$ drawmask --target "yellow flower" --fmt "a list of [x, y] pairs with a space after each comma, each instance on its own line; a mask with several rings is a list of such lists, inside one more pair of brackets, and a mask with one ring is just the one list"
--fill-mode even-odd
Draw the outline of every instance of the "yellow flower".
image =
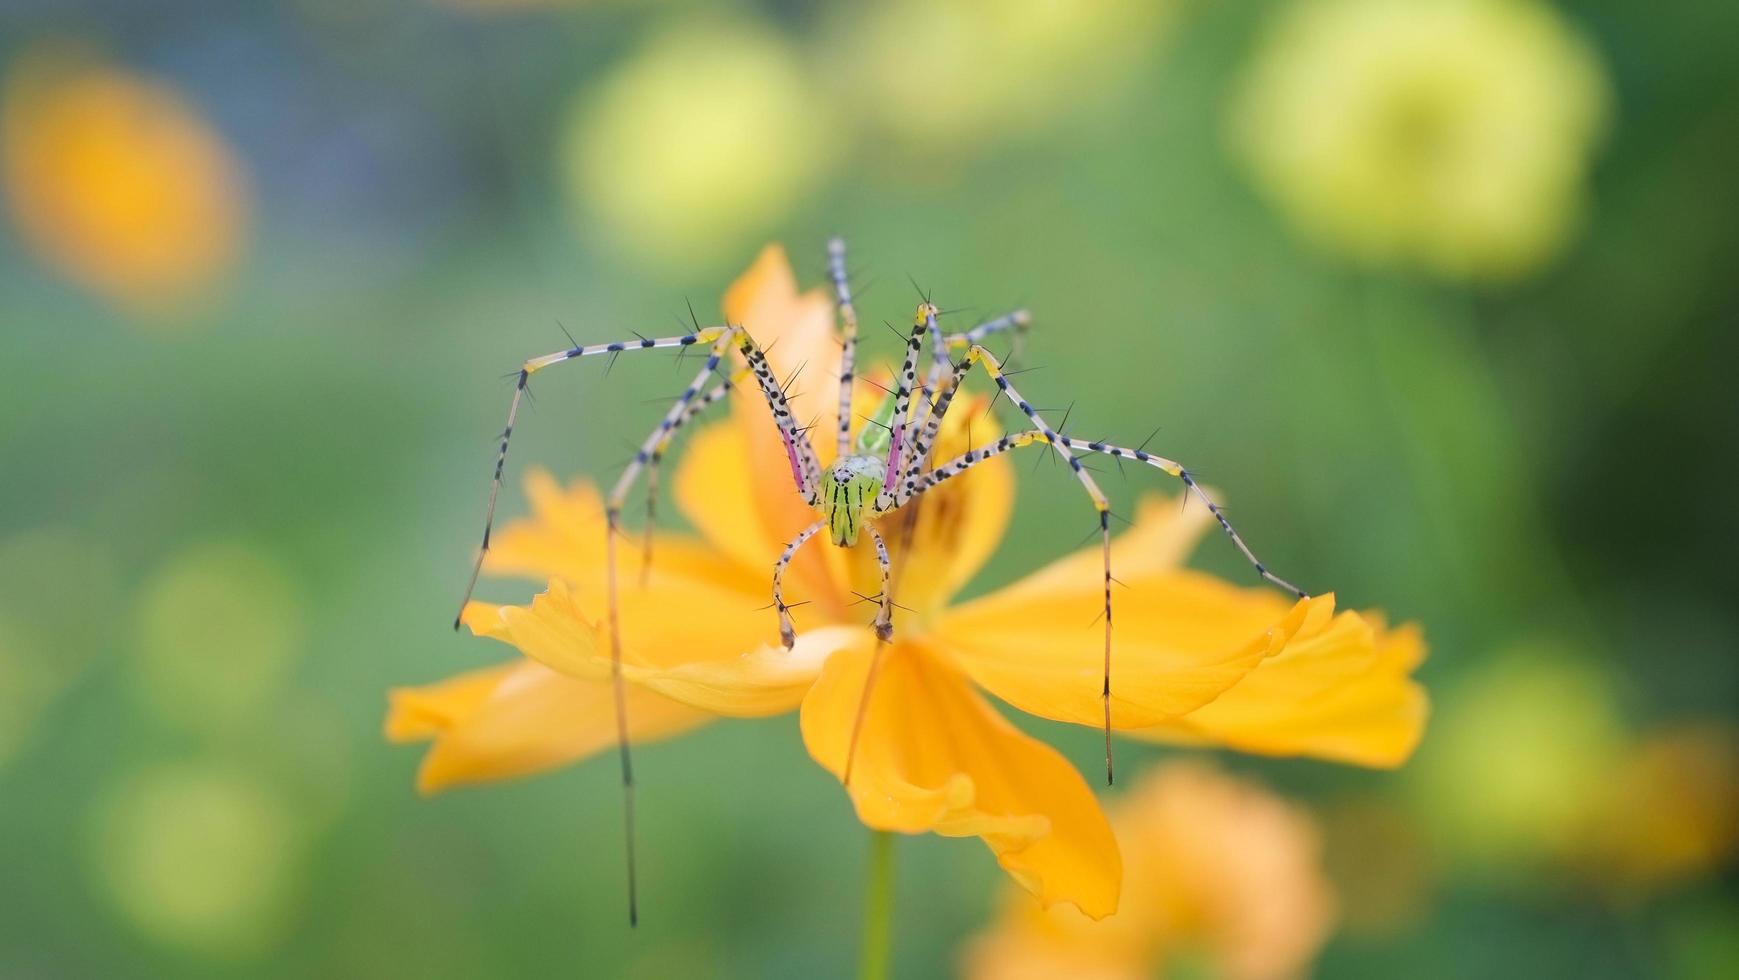
[[840, 51], [829, 62], [843, 75], [842, 94], [861, 103], [860, 112], [879, 122], [885, 136], [931, 154], [953, 155], [1080, 111], [1104, 92], [1118, 88], [1135, 76], [1144, 56], [1164, 40], [1184, 5], [1173, 0], [1109, 0], [1088, 4], [1038, 0], [898, 0], [894, 2], [842, 7], [831, 32]]
[[1607, 93], [1598, 57], [1550, 7], [1530, 0], [1302, 0], [1276, 22], [1246, 80], [1234, 117], [1234, 141], [1265, 191], [1308, 238], [1369, 264], [1416, 264], [1436, 274], [1454, 279], [1504, 279], [1531, 273], [1557, 252], [1578, 221], [1589, 157], [1605, 116]]
[[[1542, 867], [1570, 873], [1618, 893], [1644, 895], [1715, 872], [1739, 852], [1739, 727], [1715, 721], [1682, 721], [1638, 734], [1623, 720], [1620, 679], [1583, 651], [1534, 641], [1500, 651], [1459, 683], [1427, 756], [1419, 761], [1416, 808], [1438, 835], [1438, 846], [1464, 870], [1537, 881]], [[1480, 793], [1464, 791], [1477, 782]]]
[[751, 20], [723, 20], [692, 24], [658, 34], [643, 49], [573, 101], [562, 145], [562, 164], [583, 230], [602, 220], [604, 241], [626, 245], [641, 257], [659, 263], [704, 261], [741, 246], [783, 218], [821, 178], [834, 151], [829, 114], [814, 99], [815, 88], [790, 44], [777, 33]]
[[24, 56], [8, 76], [0, 116], [5, 190], [23, 239], [58, 271], [131, 311], [158, 312], [181, 305], [206, 290], [233, 261], [242, 242], [247, 203], [241, 167], [217, 132], [173, 91], [157, 83], [51, 49]]
[[[1116, 841], [1087, 783], [1060, 754], [1012, 726], [976, 688], [1039, 716], [1099, 728], [1101, 647], [1082, 631], [1103, 602], [1098, 548], [1064, 559], [997, 593], [957, 605], [950, 601], [994, 552], [1010, 518], [1014, 482], [1006, 460], [995, 458], [930, 493], [908, 541], [890, 518], [901, 611], [867, 703], [848, 790], [861, 821], [878, 829], [981, 837], [1016, 880], [1047, 902], [1069, 901], [1094, 918], [1116, 910], [1121, 873]], [[627, 717], [636, 741], [676, 734], [715, 716], [756, 717], [800, 709], [801, 731], [812, 758], [840, 776], [875, 647], [864, 596], [879, 591], [873, 556], [822, 545], [801, 553], [787, 575], [788, 595], [806, 602], [794, 650], [781, 648], [768, 602], [773, 559], [813, 513], [792, 490], [779, 437], [760, 400], [739, 398], [733, 421], [697, 435], [674, 481], [677, 502], [700, 536], [658, 534], [649, 570], [632, 548], [620, 548], [622, 666], [632, 694]], [[1142, 737], [1192, 740], [1390, 765], [1409, 753], [1423, 723], [1423, 695], [1406, 674], [1419, 655], [1416, 634], [1388, 632], [1321, 596], [1293, 603], [1177, 567], [1210, 517], [1153, 498], [1112, 548], [1119, 578], [1112, 725]], [[489, 553], [489, 570], [549, 583], [528, 606], [470, 604], [462, 619], [473, 631], [511, 644], [530, 660], [395, 694], [387, 733], [397, 739], [434, 738], [420, 778], [424, 790], [521, 774], [576, 759], [613, 744], [608, 637], [603, 628], [604, 521], [599, 493], [586, 482], [565, 490], [536, 472], [528, 480], [534, 518], [504, 528]], [[781, 376], [838, 355], [831, 303], [820, 293], [800, 294], [783, 251], [771, 246], [725, 297], [725, 316], [754, 330]], [[799, 419], [818, 414], [838, 396], [825, 371], [811, 370], [791, 408]], [[954, 413], [937, 456], [945, 459], [966, 447], [965, 411]], [[865, 386], [864, 409], [878, 393]]]
[[1729, 723], [1686, 723], [1643, 738], [1619, 758], [1588, 804], [1582, 828], [1573, 834], [1580, 865], [1625, 890], [1642, 893], [1706, 875], [1726, 865], [1739, 851], [1739, 730]]
[[964, 973], [971, 980], [1037, 980], [1058, 977], [1137, 980], [1205, 958], [1214, 968], [1206, 974], [1240, 980], [1268, 980], [1301, 975], [1328, 936], [1334, 916], [1335, 896], [1321, 868], [1321, 836], [1309, 815], [1256, 786], [1195, 762], [1172, 762], [1141, 779], [1132, 792], [1115, 806], [1112, 817], [1125, 866], [1124, 899], [1118, 915], [1097, 923], [1068, 908], [1043, 909], [1026, 894], [1010, 893], [998, 923], [968, 946]]

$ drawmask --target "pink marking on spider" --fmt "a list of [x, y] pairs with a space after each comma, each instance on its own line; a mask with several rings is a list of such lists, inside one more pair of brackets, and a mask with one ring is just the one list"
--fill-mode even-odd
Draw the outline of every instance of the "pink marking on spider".
[[901, 449], [903, 433], [903, 426], [896, 422], [893, 428], [884, 487], [894, 487], [897, 474], [896, 468]]
[[781, 432], [781, 436], [787, 451], [788, 460], [795, 484], [800, 492], [804, 489], [804, 482], [794, 441], [790, 435]]

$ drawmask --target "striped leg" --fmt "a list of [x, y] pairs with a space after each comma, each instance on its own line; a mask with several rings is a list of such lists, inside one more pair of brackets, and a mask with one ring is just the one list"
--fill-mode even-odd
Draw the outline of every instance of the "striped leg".
[[842, 325], [842, 350], [839, 376], [840, 382], [837, 422], [837, 447], [836, 458], [842, 459], [850, 454], [851, 401], [853, 390], [854, 368], [858, 331], [858, 318], [852, 298], [845, 260], [846, 245], [843, 239], [836, 237], [828, 243], [829, 273], [834, 287]]
[[[531, 375], [553, 364], [603, 354], [613, 354], [634, 350], [686, 347], [698, 344], [711, 344], [733, 329], [725, 326], [716, 326], [679, 336], [573, 347], [524, 361], [519, 372], [505, 427], [503, 431], [489, 494], [482, 540], [459, 610], [460, 615], [471, 598], [489, 547], [494, 513], [517, 412]], [[455, 615], [454, 630], [460, 627], [460, 617]]]
[[940, 312], [926, 299], [925, 324], [931, 348], [931, 366], [927, 375], [926, 388], [933, 391], [940, 382], [943, 375], [953, 366], [948, 354], [948, 350], [938, 320]]
[[1011, 360], [1017, 358], [1031, 320], [1029, 312], [1022, 308], [979, 323], [966, 331], [943, 335], [937, 330], [930, 333], [932, 348], [932, 363], [926, 386], [932, 393], [937, 390], [949, 368], [953, 366], [950, 357], [954, 350], [966, 350], [989, 337], [1007, 330], [1015, 330], [1015, 351], [1010, 356]]
[[[691, 334], [655, 339], [646, 337], [636, 342], [618, 342], [573, 347], [525, 361], [519, 373], [492, 480], [482, 542], [467, 587], [460, 613], [471, 597], [489, 546], [493, 518], [514, 421], [530, 375], [554, 364], [591, 356], [637, 350], [685, 347], [703, 343], [712, 345], [707, 370], [715, 368], [736, 328], [711, 326]], [[624, 798], [624, 828], [627, 853], [629, 918], [631, 926], [637, 924], [637, 877], [635, 854], [633, 776], [625, 710], [625, 693], [620, 667], [620, 649], [616, 607], [615, 550], [616, 510], [607, 510], [606, 558], [608, 569], [610, 625], [612, 650], [612, 678]], [[704, 373], [666, 415], [663, 430], [674, 428], [674, 422], [693, 399]]]
[[625, 683], [622, 673], [622, 651], [616, 559], [616, 540], [620, 527], [621, 506], [637, 475], [648, 463], [653, 451], [661, 441], [667, 441], [682, 421], [691, 416], [689, 409], [698, 399], [705, 380], [719, 365], [737, 328], [732, 328], [719, 335], [712, 345], [704, 365], [641, 446], [632, 462], [624, 470], [606, 502], [606, 583], [612, 687], [623, 789], [627, 852], [630, 924], [637, 924], [637, 877], [635, 857], [634, 784], [626, 705]]
[[791, 561], [800, 548], [828, 524], [827, 519], [821, 519], [806, 527], [786, 545], [775, 563], [773, 573], [773, 601], [778, 613], [781, 642], [788, 651], [793, 647], [795, 640], [795, 628], [789, 613], [791, 607], [783, 600], [783, 577]]
[[745, 328], [734, 327], [737, 347], [765, 397], [786, 450], [793, 478], [799, 493], [810, 506], [818, 506], [822, 499], [822, 480], [819, 462], [805, 431], [796, 423], [784, 393], [762, 350]]
[[1270, 572], [1231, 524], [1219, 506], [1207, 495], [1190, 472], [1177, 462], [1142, 450], [1115, 446], [1102, 442], [1063, 437], [1059, 437], [1059, 444], [1067, 450], [1104, 454], [1116, 458], [1130, 458], [1154, 467], [1181, 480], [1187, 493], [1193, 492], [1206, 506], [1216, 519], [1221, 528], [1262, 579], [1300, 598], [1307, 598], [1309, 593]]
[[[1105, 624], [1103, 653], [1102, 698], [1104, 709], [1104, 735], [1108, 785], [1115, 781], [1110, 734], [1110, 675], [1112, 632], [1111, 572], [1110, 561], [1109, 501], [1076, 456], [1060, 444], [1061, 437], [1046, 423], [1039, 413], [1010, 383], [999, 361], [986, 348], [975, 344], [968, 351], [965, 364], [981, 364], [996, 385], [1034, 425], [1039, 435], [1035, 440], [1048, 444], [1065, 460], [1092, 501], [1097, 513], [1103, 560], [1103, 613]], [[903, 482], [899, 489], [899, 504], [905, 504], [916, 491], [916, 480], [910, 492]]]
[[841, 783], [849, 788], [862, 724], [878, 673], [883, 651], [892, 638], [891, 559], [883, 536], [872, 523], [868, 527], [872, 536], [880, 572], [881, 593], [879, 598], [880, 606], [874, 625], [877, 642], [861, 693], [848, 743], [848, 752]]
[[722, 336], [715, 343], [703, 366], [656, 427], [641, 444], [632, 460], [623, 470], [607, 499], [606, 518], [612, 533], [618, 529], [621, 510], [635, 481], [643, 470], [647, 475], [647, 524], [644, 530], [642, 576], [643, 584], [649, 571], [656, 509], [658, 465], [679, 429], [706, 407], [721, 399], [730, 391], [734, 380], [723, 382], [702, 394], [702, 388], [708, 376], [716, 370], [728, 345], [729, 336]]
[[[1024, 341], [1031, 322], [1030, 312], [1020, 309], [980, 323], [966, 331], [945, 336], [942, 341], [948, 351], [968, 349], [972, 346], [982, 344], [986, 338], [1004, 331], [1014, 330], [1017, 348]], [[1010, 355], [1012, 360], [1017, 355]]]
[[890, 583], [891, 575], [891, 557], [884, 538], [879, 529], [872, 523], [866, 523], [866, 527], [872, 538], [880, 574], [880, 586], [878, 615], [874, 623], [875, 632], [882, 642], [889, 642], [892, 637], [892, 622], [893, 602]]
[[917, 362], [926, 332], [935, 315], [935, 307], [927, 302], [917, 308], [913, 328], [908, 340], [905, 357], [897, 381], [893, 414], [892, 435], [884, 484], [873, 505], [876, 513], [884, 513], [895, 508], [895, 488], [902, 472], [903, 450], [908, 428], [907, 417], [916, 380]]
[[656, 511], [658, 498], [660, 465], [677, 430], [708, 407], [724, 399], [751, 373], [746, 367], [737, 370], [726, 380], [719, 383], [687, 407], [675, 426], [658, 441], [646, 463], [647, 492], [645, 525], [643, 537], [642, 586], [651, 567], [653, 554], [653, 537], [656, 524]]
[[616, 568], [616, 541], [622, 506], [639, 472], [649, 466], [655, 453], [661, 453], [680, 426], [705, 404], [701, 394], [705, 380], [719, 365], [733, 340], [760, 386], [786, 446], [799, 492], [807, 497], [818, 497], [820, 481], [819, 467], [806, 436], [795, 427], [787, 401], [758, 345], [742, 327], [730, 327], [717, 337], [702, 368], [646, 440], [614, 486], [606, 504], [606, 533], [607, 597], [613, 686], [628, 824], [631, 923], [637, 920], [636, 889], [633, 854], [633, 778], [625, 708], [625, 688], [622, 676], [618, 586]]
[[[901, 463], [903, 486], [909, 487], [918, 475], [923, 471], [942, 424], [965, 374], [971, 368], [968, 361], [953, 364], [950, 375], [936, 383], [941, 387], [934, 394], [934, 400], [926, 399], [929, 409], [921, 431], [907, 437], [907, 450]], [[894, 487], [896, 502], [902, 487]], [[915, 418], [909, 429], [916, 429], [919, 421]]]
[[928, 450], [922, 453], [913, 452], [910, 446], [918, 432], [920, 419], [927, 425], [935, 417], [947, 367], [954, 367], [958, 375], [960, 368], [948, 359], [953, 350], [965, 350], [991, 336], [1009, 330], [1015, 330], [1015, 343], [1010, 356], [1011, 360], [1019, 356], [1031, 321], [1030, 314], [1025, 310], [1016, 310], [992, 319], [983, 321], [966, 331], [939, 337], [931, 335], [934, 359], [926, 387], [931, 396], [922, 400], [914, 407], [912, 424], [908, 428], [908, 452], [903, 465], [907, 478], [927, 465]]
[[[1300, 598], [1309, 597], [1308, 592], [1272, 573], [1233, 527], [1221, 508], [1208, 496], [1190, 472], [1177, 462], [1139, 449], [1130, 449], [1101, 442], [1056, 435], [1055, 439], [1060, 446], [1070, 451], [1098, 453], [1116, 458], [1127, 458], [1152, 466], [1180, 479], [1187, 493], [1194, 493], [1208, 508], [1226, 534], [1262, 579]], [[1035, 442], [1047, 441], [1050, 437], [1042, 431], [1035, 430], [1007, 436], [988, 446], [970, 451], [926, 473], [916, 480], [912, 496], [916, 496], [983, 460]]]

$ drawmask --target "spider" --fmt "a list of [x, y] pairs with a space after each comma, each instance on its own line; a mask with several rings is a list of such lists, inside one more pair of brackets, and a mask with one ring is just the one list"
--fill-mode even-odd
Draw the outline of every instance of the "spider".
[[[823, 469], [807, 432], [793, 416], [784, 391], [761, 348], [744, 324], [699, 327], [683, 335], [574, 346], [525, 360], [520, 367], [494, 467], [482, 539], [460, 609], [469, 602], [487, 553], [510, 440], [521, 401], [532, 374], [562, 362], [639, 350], [707, 348], [704, 364], [638, 449], [614, 485], [605, 504], [608, 629], [627, 835], [630, 922], [637, 921], [634, 851], [633, 773], [625, 710], [616, 570], [616, 546], [623, 506], [642, 472], [648, 480], [646, 548], [649, 557], [659, 464], [680, 428], [752, 376], [781, 438], [797, 493], [819, 515], [784, 546], [772, 569], [771, 590], [781, 644], [790, 650], [797, 634], [783, 591], [784, 574], [798, 550], [825, 530], [835, 547], [857, 548], [867, 532], [879, 569], [881, 585], [873, 626], [880, 651], [895, 635], [890, 553], [879, 522], [920, 500], [927, 491], [989, 459], [1029, 445], [1049, 446], [1066, 463], [1095, 508], [1103, 562], [1103, 658], [1102, 687], [1107, 785], [1114, 783], [1111, 735], [1112, 589], [1109, 501], [1081, 461], [1089, 453], [1150, 465], [1175, 478], [1200, 499], [1261, 578], [1301, 598], [1308, 593], [1275, 575], [1259, 560], [1222, 511], [1181, 463], [1147, 451], [1062, 435], [1013, 385], [1002, 361], [982, 344], [991, 336], [1014, 330], [1017, 341], [1031, 323], [1027, 311], [1015, 310], [959, 333], [945, 334], [938, 323], [942, 313], [927, 297], [916, 307], [901, 366], [885, 399], [854, 438], [851, 404], [859, 327], [841, 238], [828, 243], [828, 269], [842, 329], [835, 462]], [[1018, 410], [1030, 426], [937, 464], [930, 454], [962, 382], [976, 365]], [[743, 363], [710, 389], [705, 384], [735, 347]], [[858, 733], [854, 725], [842, 781], [849, 786]], [[873, 664], [860, 701], [858, 723], [875, 676]], [[931, 358], [921, 385], [918, 376], [927, 340]]]

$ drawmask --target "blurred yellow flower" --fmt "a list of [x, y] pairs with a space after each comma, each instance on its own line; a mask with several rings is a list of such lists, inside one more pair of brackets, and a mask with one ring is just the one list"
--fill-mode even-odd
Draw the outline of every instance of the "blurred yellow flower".
[[254, 720], [267, 702], [279, 692], [303, 640], [303, 616], [293, 583], [271, 555], [241, 542], [209, 542], [189, 546], [167, 560], [146, 583], [137, 606], [137, 632], [132, 645], [139, 693], [161, 720], [200, 732], [231, 729]]
[[1232, 120], [1234, 142], [1264, 191], [1308, 238], [1365, 263], [1418, 266], [1449, 279], [1507, 279], [1529, 274], [1558, 252], [1580, 218], [1591, 151], [1603, 125], [1609, 96], [1596, 53], [1550, 6], [1530, 0], [1300, 0], [1274, 23], [1243, 85]]
[[134, 772], [107, 793], [92, 811], [90, 872], [119, 911], [140, 931], [155, 941], [208, 954], [243, 956], [269, 948], [286, 933], [304, 845], [304, 830], [273, 783], [253, 773], [226, 765], [192, 762], [160, 765]]
[[[1684, 723], [1635, 736], [1622, 721], [1612, 678], [1603, 670], [1560, 653], [1546, 653], [1524, 647], [1508, 651], [1464, 680], [1450, 699], [1432, 748], [1420, 769], [1423, 810], [1457, 859], [1498, 875], [1526, 875], [1544, 865], [1566, 869], [1619, 893], [1642, 894], [1713, 872], [1739, 853], [1739, 729], [1718, 723]], [[1481, 792], [1465, 792], [1470, 780], [1476, 780]]]
[[715, 257], [766, 231], [797, 207], [823, 174], [834, 147], [827, 114], [812, 96], [815, 89], [790, 45], [774, 32], [749, 21], [691, 23], [653, 37], [644, 49], [574, 100], [562, 142], [562, 161], [582, 229], [598, 218], [608, 226], [596, 235], [600, 242], [620, 243], [653, 262], [693, 262]]
[[1528, 867], [1531, 859], [1550, 854], [1562, 855], [1571, 842], [1570, 830], [1579, 822], [1622, 751], [1626, 741], [1611, 677], [1596, 667], [1553, 648], [1527, 644], [1505, 649], [1460, 681], [1434, 727], [1434, 737], [1417, 771], [1426, 818], [1462, 864], [1504, 875]]
[[1082, 102], [1128, 79], [1183, 6], [1176, 0], [1108, 0], [1087, 4], [1055, 0], [897, 0], [891, 3], [846, 5], [834, 32], [840, 52], [829, 62], [841, 75], [846, 96], [861, 99], [859, 111], [873, 116], [889, 136], [928, 150], [981, 145], [984, 139], [1029, 129], [1081, 106]]
[[1739, 855], [1739, 730], [1725, 723], [1683, 724], [1645, 737], [1619, 759], [1607, 780], [1592, 799], [1577, 847], [1584, 862], [1622, 888], [1637, 890], [1659, 887], [1716, 871]]
[[[868, 701], [848, 790], [861, 821], [876, 829], [981, 837], [1015, 879], [1047, 903], [1067, 900], [1095, 919], [1115, 911], [1122, 868], [1110, 828], [1086, 782], [1060, 754], [1012, 726], [974, 685], [1033, 715], [1099, 728], [1101, 649], [1080, 635], [1103, 603], [1099, 547], [1077, 553], [981, 599], [950, 604], [999, 544], [1012, 510], [1013, 478], [1006, 459], [995, 459], [932, 491], [909, 544], [895, 551], [901, 616]], [[813, 514], [791, 488], [780, 441], [760, 401], [742, 399], [732, 422], [697, 434], [676, 477], [675, 499], [700, 536], [660, 535], [643, 581], [637, 554], [623, 561], [621, 611], [624, 675], [633, 685], [628, 717], [637, 741], [677, 734], [717, 716], [757, 717], [800, 709], [802, 734], [813, 758], [840, 776], [875, 644], [858, 597], [880, 591], [872, 555], [824, 546], [800, 553], [786, 580], [807, 602], [794, 650], [779, 647], [767, 603], [773, 559]], [[1178, 567], [1211, 518], [1197, 502], [1185, 508], [1153, 498], [1112, 548], [1125, 596], [1118, 608], [1112, 725], [1120, 731], [1390, 765], [1410, 752], [1424, 719], [1423, 695], [1407, 676], [1418, 644], [1335, 607], [1332, 594], [1291, 602]], [[435, 740], [420, 777], [423, 789], [521, 774], [577, 759], [613, 744], [607, 634], [601, 629], [605, 526], [599, 494], [588, 483], [563, 491], [547, 475], [534, 474], [528, 482], [535, 517], [503, 529], [489, 552], [488, 569], [550, 583], [528, 606], [470, 604], [463, 618], [473, 631], [514, 645], [531, 659], [393, 694], [388, 737]], [[837, 355], [832, 305], [821, 292], [800, 294], [783, 251], [770, 247], [725, 297], [725, 318], [752, 328], [780, 376]], [[790, 406], [803, 419], [838, 396], [824, 372], [815, 373]], [[936, 455], [944, 459], [966, 449], [965, 412], [953, 413]], [[1234, 709], [1192, 721], [1208, 704], [1228, 697]], [[878, 393], [867, 384], [858, 393], [866, 413]], [[1388, 652], [1397, 645], [1413, 651], [1402, 663]]]
[[25, 54], [8, 75], [0, 105], [0, 139], [5, 191], [13, 217], [25, 242], [56, 270], [130, 312], [170, 313], [201, 297], [232, 264], [243, 242], [248, 198], [240, 164], [219, 134], [174, 91], [159, 83], [58, 50], [48, 49]]
[[1125, 866], [1124, 899], [1118, 914], [1098, 923], [1068, 908], [1042, 908], [1025, 894], [1010, 892], [998, 923], [967, 947], [964, 975], [972, 980], [1047, 980], [1064, 977], [1086, 980], [1138, 980], [1158, 974], [1196, 973], [1179, 967], [1206, 965], [1202, 974], [1237, 980], [1275, 980], [1303, 975], [1329, 934], [1335, 917], [1335, 895], [1321, 867], [1321, 836], [1311, 816], [1256, 785], [1197, 762], [1171, 762], [1140, 779], [1130, 794], [1113, 807], [1112, 818]]
[[1525, 864], [1521, 858], [1562, 851], [1569, 842], [1569, 828], [1605, 780], [1625, 741], [1611, 676], [1556, 649], [1513, 645], [1461, 680], [1433, 731], [1427, 765], [1417, 767], [1429, 820], [1463, 861], [1501, 873]]

